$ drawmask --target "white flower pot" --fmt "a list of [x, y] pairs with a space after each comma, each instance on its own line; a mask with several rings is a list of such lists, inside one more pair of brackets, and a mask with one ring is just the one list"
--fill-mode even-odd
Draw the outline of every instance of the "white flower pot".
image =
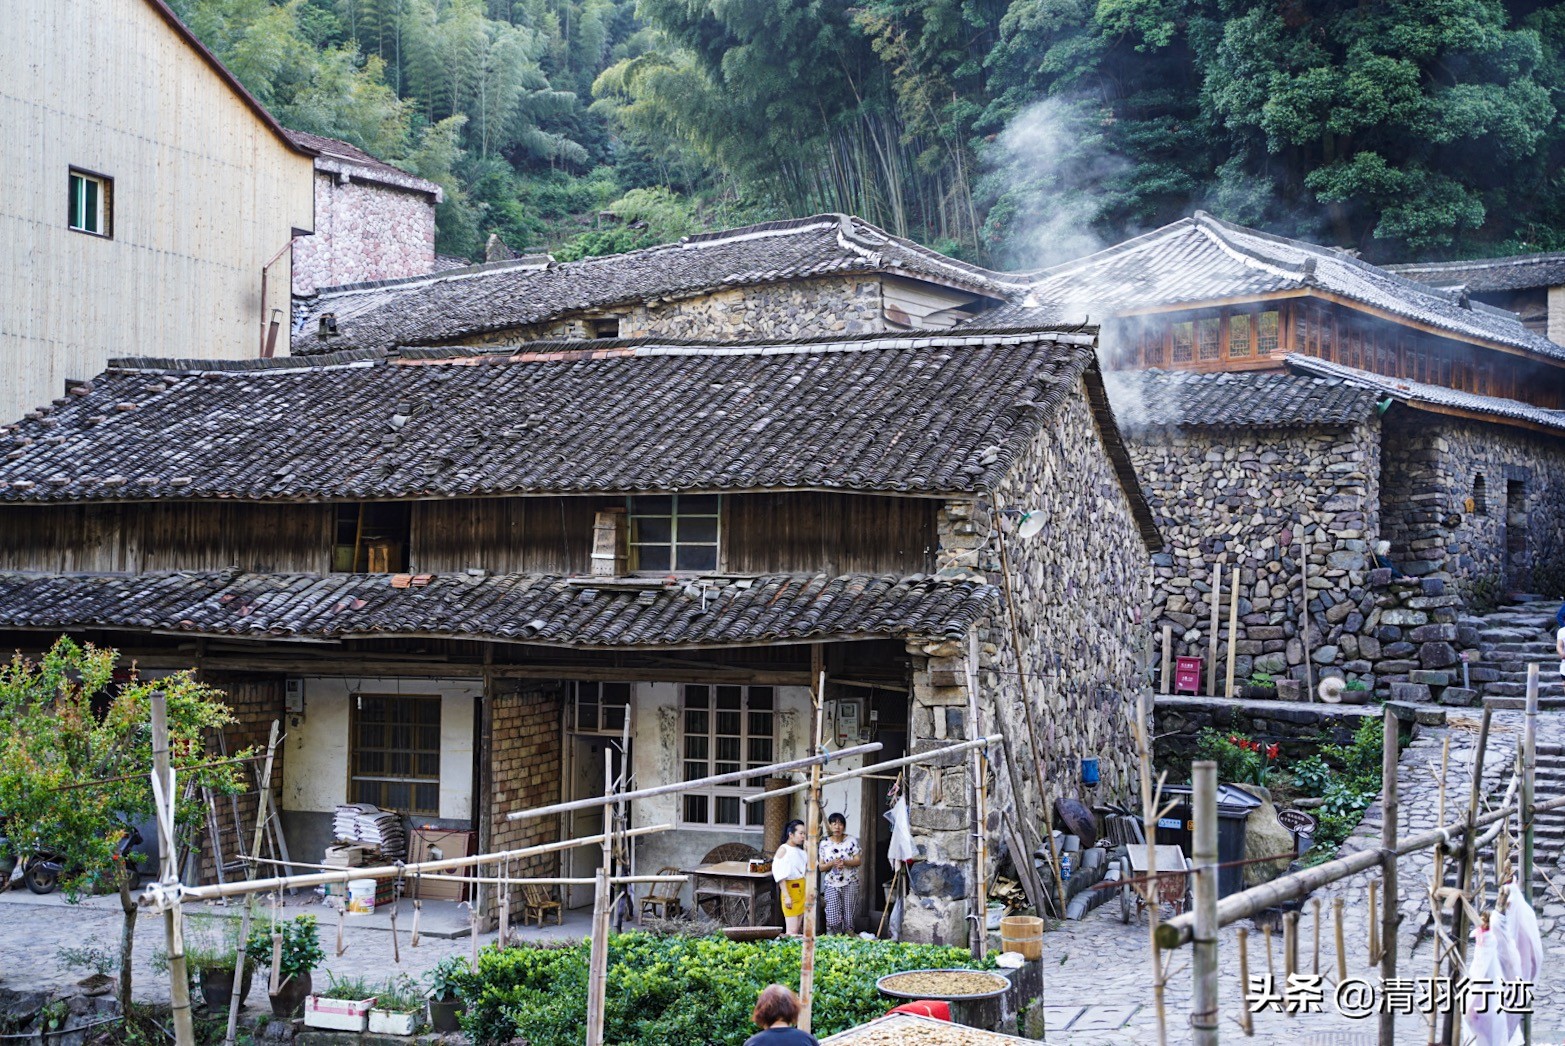
[[339, 1000], [312, 995], [306, 998], [304, 1015], [306, 1026], [320, 1029], [359, 1032], [365, 1031], [368, 1015], [376, 1000], [372, 998], [361, 1000]]
[[370, 1033], [404, 1036], [412, 1035], [416, 1022], [416, 1015], [412, 1013], [400, 1012], [378, 1009], [370, 1009], [367, 1028]]

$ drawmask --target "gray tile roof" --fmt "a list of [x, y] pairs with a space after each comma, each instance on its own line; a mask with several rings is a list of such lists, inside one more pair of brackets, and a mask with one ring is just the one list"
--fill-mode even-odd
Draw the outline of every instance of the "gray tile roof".
[[1174, 427], [1211, 428], [1349, 426], [1368, 420], [1373, 414], [1377, 393], [1339, 378], [1269, 372], [1197, 373], [1184, 371], [1128, 370], [1105, 373], [1105, 383], [1117, 417], [1126, 429]]
[[[633, 302], [689, 296], [721, 288], [857, 273], [895, 273], [1002, 299], [1025, 290], [1017, 279], [952, 259], [848, 216], [827, 214], [689, 237], [682, 241], [616, 255], [564, 263], [522, 259], [354, 288], [326, 289], [296, 309], [292, 351], [297, 354], [348, 348], [391, 348], [401, 345], [424, 345], [540, 323], [579, 312]], [[339, 334], [325, 346], [317, 335], [321, 314], [333, 313]]]
[[1565, 359], [1565, 349], [1523, 326], [1513, 315], [1485, 307], [1465, 308], [1451, 295], [1328, 248], [1258, 232], [1199, 213], [1084, 258], [1033, 274], [1031, 289], [1022, 300], [984, 315], [984, 325], [994, 327], [1040, 323], [1100, 322], [1104, 318], [1144, 307], [1200, 304], [1228, 299], [1253, 299], [1296, 293], [1324, 293], [1458, 335], [1555, 359]]
[[[1097, 383], [1092, 333], [886, 335], [836, 341], [731, 345], [634, 341], [537, 343], [509, 356], [434, 349], [392, 359], [367, 351], [317, 358], [233, 361], [111, 361], [111, 370], [0, 432], [0, 501], [67, 502], [224, 498], [269, 501], [691, 490], [822, 489], [941, 495], [989, 490], [1088, 372]], [[1111, 422], [1105, 432], [1110, 455], [1123, 455]]]
[[0, 627], [20, 629], [155, 629], [179, 634], [276, 639], [338, 639], [407, 636], [469, 637], [557, 646], [632, 648], [640, 646], [705, 646], [804, 641], [833, 636], [864, 638], [914, 635], [957, 638], [996, 606], [996, 589], [980, 582], [921, 575], [788, 575], [703, 579], [645, 587], [541, 575], [437, 574], [420, 587], [395, 588], [389, 574], [284, 574], [174, 572], [130, 575], [0, 573]]
[[439, 185], [378, 159], [367, 152], [347, 142], [307, 132], [289, 129], [286, 134], [297, 145], [318, 154], [315, 160], [316, 170], [331, 173], [345, 173], [350, 176], [431, 196], [436, 204], [443, 200], [443, 190]]
[[1448, 287], [1462, 287], [1478, 292], [1520, 290], [1565, 285], [1565, 252], [1460, 261], [1413, 263], [1386, 266], [1388, 270], [1408, 279], [1435, 286]]
[[1447, 387], [1385, 376], [1299, 354], [1290, 354], [1285, 357], [1287, 365], [1299, 373], [1347, 380], [1375, 391], [1377, 396], [1389, 396], [1412, 407], [1443, 407], [1492, 416], [1499, 422], [1521, 422], [1565, 433], [1565, 411], [1548, 410], [1518, 401], [1455, 390]]

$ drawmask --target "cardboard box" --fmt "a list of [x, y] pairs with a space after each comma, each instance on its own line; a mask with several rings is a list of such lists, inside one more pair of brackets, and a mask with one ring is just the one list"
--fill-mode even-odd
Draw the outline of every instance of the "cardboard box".
[[[445, 829], [427, 826], [414, 828], [411, 834], [409, 864], [436, 859], [432, 850], [438, 850], [442, 858], [470, 856], [476, 852], [476, 833], [469, 830]], [[406, 879], [414, 899], [464, 901], [468, 896], [466, 883], [444, 881], [422, 880], [416, 876], [410, 876]]]

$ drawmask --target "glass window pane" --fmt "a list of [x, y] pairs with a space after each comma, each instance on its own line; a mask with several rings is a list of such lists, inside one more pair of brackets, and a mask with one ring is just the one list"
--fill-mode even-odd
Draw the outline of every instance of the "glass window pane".
[[713, 764], [713, 773], [719, 775], [735, 773], [743, 769], [740, 763], [736, 762], [729, 763], [717, 762]]
[[770, 738], [764, 737], [750, 737], [748, 744], [749, 760], [752, 765], [765, 765], [771, 761], [772, 751], [772, 744]]
[[636, 543], [667, 544], [672, 540], [672, 531], [671, 520], [667, 517], [640, 517], [635, 520], [632, 541]]
[[440, 757], [438, 753], [420, 753], [417, 757], [417, 770], [418, 776], [428, 778], [438, 778]]
[[680, 544], [695, 543], [716, 544], [718, 537], [718, 521], [716, 517], [702, 517], [688, 518], [682, 515], [679, 520], [678, 537]]
[[417, 786], [415, 804], [413, 808], [413, 812], [437, 813], [439, 808], [438, 795], [438, 786], [433, 784], [421, 784]]
[[704, 735], [687, 735], [685, 739], [685, 758], [704, 760], [708, 758], [708, 738]]
[[741, 804], [744, 808], [744, 822], [746, 826], [764, 826], [764, 803]]
[[710, 699], [709, 687], [697, 685], [687, 685], [684, 690], [685, 705], [692, 707], [708, 707]]
[[1241, 313], [1229, 316], [1229, 357], [1234, 358], [1243, 358], [1250, 356], [1250, 318], [1248, 314]]
[[699, 761], [686, 761], [684, 765], [684, 781], [696, 780], [708, 776], [708, 763], [704, 760]]
[[685, 729], [688, 734], [699, 734], [704, 735], [709, 732], [709, 713], [703, 709], [687, 709], [685, 713]]
[[723, 824], [739, 824], [741, 820], [741, 808], [742, 804], [737, 796], [716, 796], [714, 823]]
[[716, 515], [719, 510], [721, 495], [681, 495], [678, 500], [678, 510], [681, 516], [687, 515]]
[[748, 719], [748, 730], [751, 735], [769, 738], [772, 733], [772, 714], [768, 712], [750, 712]]
[[595, 702], [589, 702], [579, 701], [577, 707], [577, 729], [585, 731], [595, 731], [598, 727], [598, 707]]
[[741, 731], [742, 713], [735, 711], [721, 711], [716, 714], [714, 732], [720, 735], [730, 735], [736, 740]]
[[717, 546], [689, 546], [681, 545], [677, 552], [677, 571], [711, 571], [717, 568]]
[[1279, 313], [1274, 311], [1260, 313], [1257, 322], [1257, 354], [1261, 356], [1270, 355], [1278, 346], [1279, 324]]
[[609, 730], [622, 731], [624, 726], [626, 710], [622, 704], [603, 707], [603, 727]]
[[741, 757], [741, 740], [737, 737], [719, 737], [716, 741], [716, 759], [737, 762]]
[[636, 546], [636, 569], [641, 571], [658, 572], [673, 570], [669, 546]]
[[673, 512], [673, 500], [672, 496], [636, 496], [629, 499], [630, 503], [629, 510], [633, 516], [646, 515], [655, 515], [670, 516]]
[[755, 686], [748, 689], [748, 706], [752, 709], [771, 709], [773, 705], [773, 688], [769, 687]]
[[84, 194], [84, 179], [77, 175], [72, 174], [69, 179], [70, 188], [69, 197], [69, 226], [74, 229], [79, 229], [83, 227], [83, 220], [82, 213]]
[[602, 687], [603, 700], [607, 703], [612, 702], [622, 704], [628, 704], [630, 697], [630, 683], [604, 683]]
[[716, 706], [721, 709], [739, 709], [743, 702], [743, 688], [736, 686], [717, 686], [716, 691]]
[[708, 823], [708, 797], [701, 795], [685, 795], [684, 800], [684, 821], [698, 823]]
[[1173, 336], [1173, 362], [1178, 363], [1186, 363], [1191, 361], [1193, 353], [1194, 325], [1193, 320], [1172, 324]]

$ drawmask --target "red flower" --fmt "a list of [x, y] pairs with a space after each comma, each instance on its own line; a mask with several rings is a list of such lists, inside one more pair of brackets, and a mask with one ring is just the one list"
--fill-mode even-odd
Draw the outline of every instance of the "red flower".
[[1272, 743], [1266, 750], [1266, 755], [1269, 760], [1277, 758], [1279, 751], [1279, 745], [1276, 743]]

